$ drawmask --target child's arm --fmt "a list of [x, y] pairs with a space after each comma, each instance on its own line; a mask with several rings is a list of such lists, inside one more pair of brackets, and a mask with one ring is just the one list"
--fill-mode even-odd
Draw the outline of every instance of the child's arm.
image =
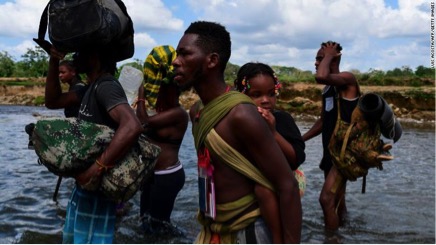
[[254, 190], [255, 188], [255, 194], [259, 203], [260, 212], [268, 228], [271, 232], [272, 238], [272, 242], [276, 244], [283, 243], [283, 236], [281, 226], [281, 220], [276, 218], [280, 218], [279, 208], [279, 204], [276, 196], [274, 192], [267, 188], [259, 184], [256, 184]]

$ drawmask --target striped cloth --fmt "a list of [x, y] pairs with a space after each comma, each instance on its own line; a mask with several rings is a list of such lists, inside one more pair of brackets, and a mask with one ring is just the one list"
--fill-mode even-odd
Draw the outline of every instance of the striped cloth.
[[161, 83], [169, 83], [173, 81], [174, 76], [172, 62], [176, 57], [176, 53], [175, 49], [171, 46], [167, 45], [159, 46], [154, 48], [147, 57], [144, 64], [144, 79], [145, 83], [144, 88], [145, 98], [147, 99], [149, 106], [155, 107], [157, 98]]

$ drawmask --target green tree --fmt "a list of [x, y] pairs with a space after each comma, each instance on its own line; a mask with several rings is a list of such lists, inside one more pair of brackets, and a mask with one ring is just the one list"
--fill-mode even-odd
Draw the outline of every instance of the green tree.
[[47, 53], [43, 49], [36, 45], [34, 49], [29, 48], [25, 54], [21, 56], [23, 60], [17, 63], [17, 68], [20, 70], [16, 72], [21, 76], [30, 77], [43, 77], [47, 76], [48, 68], [48, 60], [49, 58]]
[[122, 65], [118, 68], [118, 72], [121, 72], [121, 69], [125, 66], [127, 65], [133, 67], [142, 71], [143, 71], [143, 65], [141, 61], [141, 60], [135, 58], [133, 61], [133, 62], [126, 63]]
[[402, 66], [401, 71], [402, 69], [403, 76], [407, 76], [411, 77], [409, 76], [414, 76], [414, 73], [412, 69], [408, 66]]
[[415, 73], [416, 76], [421, 77], [435, 78], [435, 69], [433, 68], [428, 68], [421, 65], [417, 67]]
[[384, 76], [385, 76], [385, 72], [381, 70], [370, 68], [368, 74], [372, 77], [380, 77], [380, 78]]
[[0, 53], [0, 77], [10, 77], [12, 76], [14, 72], [15, 64], [11, 56], [5, 51], [1, 52]]
[[389, 70], [386, 72], [386, 76], [389, 76], [400, 77], [404, 75], [402, 70], [399, 68], [394, 68], [393, 70]]
[[375, 85], [384, 85], [384, 81], [385, 73], [384, 71], [371, 68], [370, 69], [368, 73], [369, 76], [367, 81], [372, 84]]
[[226, 67], [225, 70], [224, 75], [226, 82], [232, 84], [233, 86], [233, 83], [237, 76], [237, 73], [240, 67], [237, 65], [233, 64], [229, 62]]

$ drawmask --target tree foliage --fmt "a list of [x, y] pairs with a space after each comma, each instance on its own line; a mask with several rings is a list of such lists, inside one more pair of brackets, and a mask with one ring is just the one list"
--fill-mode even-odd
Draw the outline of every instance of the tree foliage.
[[11, 56], [5, 51], [1, 52], [0, 53], [0, 77], [9, 77], [13, 76], [14, 72], [15, 66], [14, 62]]
[[49, 58], [47, 53], [43, 49], [36, 45], [34, 49], [29, 48], [25, 54], [21, 56], [23, 59], [16, 63], [15, 75], [18, 77], [43, 77], [47, 76], [48, 68], [48, 60]]
[[226, 67], [224, 75], [225, 77], [226, 82], [233, 85], [235, 78], [236, 80], [238, 69], [239, 71], [240, 66], [233, 64], [229, 62]]
[[415, 75], [419, 77], [435, 77], [435, 68], [428, 68], [421, 65], [416, 68]]
[[[367, 72], [361, 72], [358, 70], [350, 70], [357, 78], [362, 85], [396, 85], [401, 86], [405, 85], [410, 86], [434, 85], [435, 77], [435, 69], [426, 67], [419, 65], [415, 71], [408, 66], [404, 66], [386, 71], [375, 69], [371, 69]], [[15, 62], [7, 52], [0, 52], [0, 77], [46, 77], [48, 70], [48, 56], [46, 52], [37, 45], [33, 48], [29, 48], [23, 56], [21, 61]], [[272, 66], [279, 80], [283, 83], [289, 83], [304, 82], [315, 83], [314, 74], [309, 70], [305, 71], [294, 67], [276, 66]], [[240, 66], [228, 62], [224, 73], [227, 84], [233, 84]], [[141, 70], [143, 66], [143, 62], [139, 59], [135, 59], [131, 62], [120, 66], [116, 75], [118, 76], [123, 65], [130, 65]], [[71, 54], [67, 54], [66, 59], [72, 59]]]

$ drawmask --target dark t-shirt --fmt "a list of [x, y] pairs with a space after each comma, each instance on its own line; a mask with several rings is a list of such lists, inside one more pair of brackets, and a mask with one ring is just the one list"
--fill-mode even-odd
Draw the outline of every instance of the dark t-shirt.
[[273, 114], [276, 120], [276, 128], [277, 132], [285, 138], [293, 147], [296, 154], [297, 161], [297, 165], [300, 166], [304, 162], [306, 157], [305, 152], [305, 143], [302, 138], [301, 133], [295, 122], [293, 118], [289, 113], [278, 110], [274, 110]]
[[128, 104], [127, 98], [123, 89], [120, 83], [112, 76], [103, 76], [105, 77], [100, 77], [97, 81], [91, 84], [83, 97], [79, 113], [79, 119], [104, 125], [108, 126], [114, 129], [118, 128], [118, 124], [109, 116], [108, 112], [116, 106], [122, 104]]
[[[88, 89], [87, 85], [78, 79], [76, 78], [74, 82], [74, 84], [69, 87], [69, 91], [76, 91], [76, 92], [81, 99], [83, 98], [85, 93], [86, 93], [87, 87]], [[80, 109], [80, 105], [76, 105], [74, 106], [70, 106], [65, 108], [64, 111], [65, 117], [78, 117], [79, 109]]]
[[[323, 114], [322, 141], [323, 145], [323, 157], [320, 164], [320, 168], [326, 172], [330, 170], [332, 166], [332, 162], [330, 153], [328, 147], [331, 137], [335, 128], [336, 123], [337, 119], [337, 103], [338, 95], [334, 86], [328, 85], [324, 87], [322, 94], [323, 100], [322, 102]], [[341, 119], [344, 121], [349, 123], [351, 120], [351, 115], [353, 111], [357, 105], [358, 99], [351, 100], [340, 98], [341, 114]]]

